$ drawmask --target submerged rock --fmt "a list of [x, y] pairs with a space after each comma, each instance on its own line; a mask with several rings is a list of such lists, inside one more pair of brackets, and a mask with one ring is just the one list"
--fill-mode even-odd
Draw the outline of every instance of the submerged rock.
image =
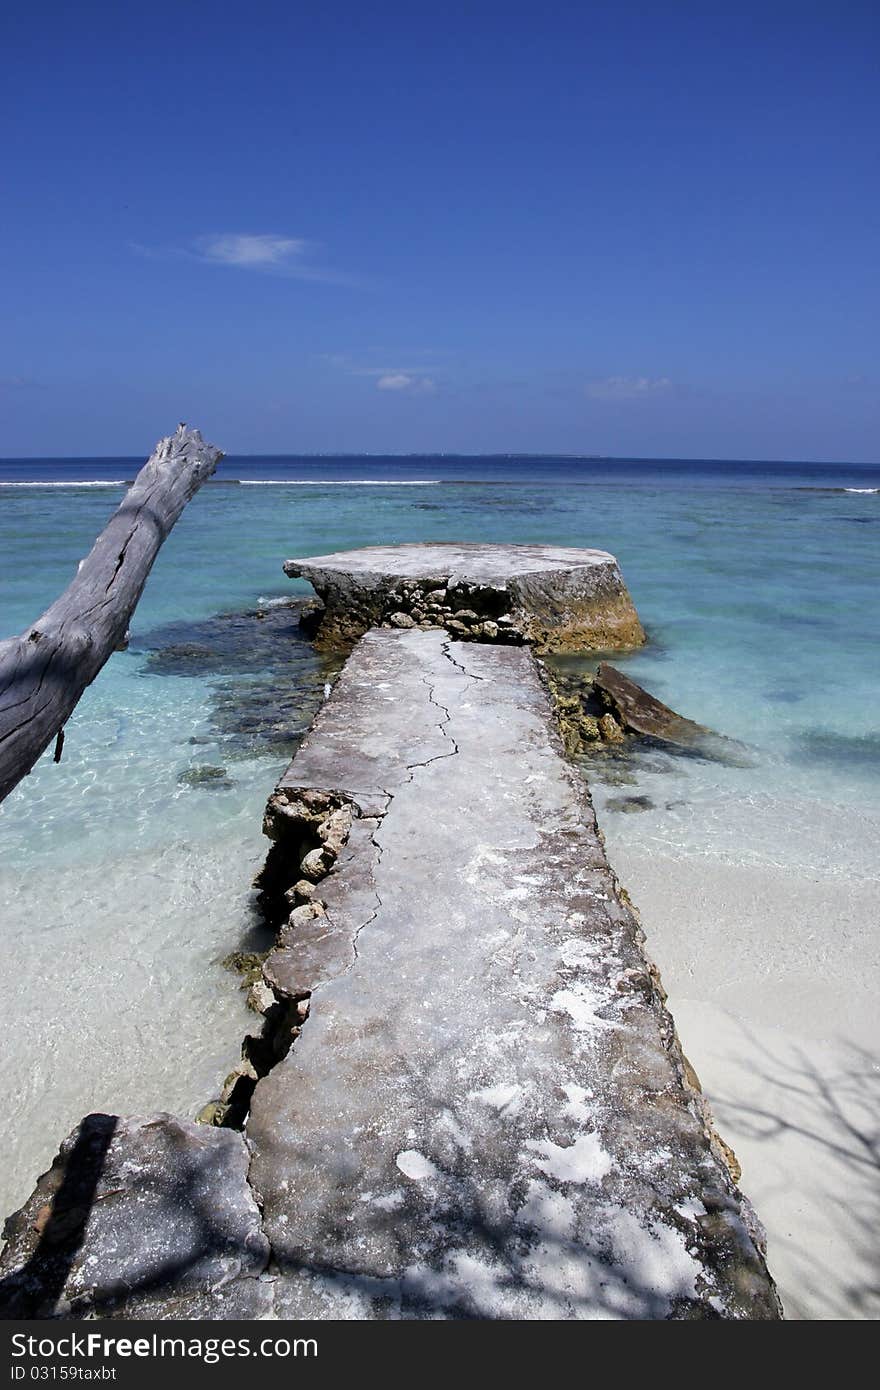
[[679, 748], [689, 750], [698, 756], [739, 765], [750, 765], [751, 758], [745, 746], [678, 714], [612, 665], [602, 662], [593, 681], [594, 687], [611, 707], [618, 722], [628, 731]]
[[217, 789], [229, 789], [234, 787], [235, 782], [228, 778], [226, 768], [212, 765], [197, 765], [180, 772], [177, 780], [182, 785], [193, 787], [207, 787]]
[[188, 674], [195, 670], [202, 675], [206, 663], [215, 663], [217, 659], [217, 651], [212, 647], [193, 642], [189, 643], [183, 642], [169, 645], [151, 654], [150, 665], [152, 669], [167, 674]]
[[605, 804], [607, 809], [628, 814], [654, 809], [655, 804], [650, 797], [643, 795], [632, 795], [634, 796], [616, 797], [610, 798]]
[[[600, 719], [605, 711], [593, 688], [593, 682], [589, 677], [573, 676], [541, 662], [539, 666], [540, 675], [551, 696], [566, 753], [570, 756], [576, 756], [595, 746], [606, 747]], [[616, 723], [610, 736], [618, 743]]]
[[692, 745], [711, 732], [707, 728], [679, 715], [609, 663], [602, 662], [594, 679], [594, 685], [607, 696], [620, 723], [628, 730], [669, 742]]
[[602, 736], [607, 742], [616, 743], [624, 742], [624, 732], [612, 715], [609, 713], [600, 717], [598, 721], [598, 726]]
[[242, 988], [249, 986], [261, 978], [262, 965], [267, 952], [253, 952], [238, 950], [230, 953], [221, 961], [222, 967], [232, 973], [240, 975], [242, 979]]
[[185, 740], [191, 744], [221, 743], [223, 760], [242, 759], [268, 754], [279, 758], [290, 755], [308, 727], [322, 699], [325, 687], [338, 671], [339, 659], [317, 653], [311, 643], [309, 623], [320, 616], [320, 605], [294, 601], [245, 612], [221, 614], [203, 620], [170, 624], [137, 636], [131, 647], [145, 655], [144, 677], [185, 676], [209, 681], [209, 718], [215, 737], [194, 733]]
[[250, 987], [247, 997], [247, 1005], [253, 1011], [264, 1016], [274, 1008], [277, 1002], [275, 995], [260, 975], [260, 979], [256, 980]]
[[615, 771], [605, 765], [610, 758], [630, 758], [637, 747], [642, 757], [646, 749], [657, 745], [658, 752], [712, 760], [735, 766], [751, 766], [754, 760], [746, 746], [679, 715], [609, 663], [601, 663], [595, 675], [575, 674], [555, 664], [541, 662], [541, 677], [551, 694], [565, 749], [569, 756], [602, 758], [603, 780], [625, 782], [635, 780], [623, 770]]
[[[611, 762], [603, 758], [601, 768], [601, 781], [605, 784], [613, 786], [634, 786], [638, 784], [639, 779], [635, 772], [631, 770], [629, 766], [623, 765], [618, 761]], [[598, 759], [591, 760], [590, 767], [591, 772], [597, 765]]]
[[829, 729], [814, 728], [804, 731], [793, 740], [793, 758], [863, 770], [865, 776], [876, 777], [880, 764], [880, 733], [876, 732], [843, 734]]

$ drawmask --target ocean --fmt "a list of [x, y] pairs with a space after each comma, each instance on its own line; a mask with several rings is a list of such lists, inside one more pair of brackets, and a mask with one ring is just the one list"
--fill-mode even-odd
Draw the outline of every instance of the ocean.
[[[613, 864], [636, 902], [687, 1051], [743, 1167], [742, 1184], [768, 1229], [770, 1261], [790, 1317], [872, 1317], [868, 1212], [876, 1201], [876, 1015], [880, 761], [878, 589], [880, 574], [880, 466], [518, 457], [301, 457], [229, 458], [190, 504], [161, 551], [133, 621], [130, 649], [113, 657], [70, 719], [61, 765], [46, 757], [0, 808], [0, 917], [6, 985], [2, 1027], [8, 1098], [0, 1179], [0, 1208], [6, 1214], [22, 1201], [66, 1134], [87, 1111], [195, 1113], [218, 1093], [250, 1022], [236, 978], [221, 963], [230, 951], [261, 946], [250, 882], [266, 850], [259, 830], [263, 804], [334, 674], [333, 662], [315, 656], [282, 600], [308, 597], [308, 586], [282, 575], [283, 559], [370, 544], [436, 540], [533, 542], [605, 548], [617, 556], [650, 640], [643, 650], [615, 662], [677, 711], [748, 745], [745, 766], [643, 750], [623, 759], [598, 753], [583, 763]], [[69, 581], [142, 459], [0, 460], [0, 633], [12, 636], [36, 618]], [[815, 1273], [818, 1242], [827, 1268]]]

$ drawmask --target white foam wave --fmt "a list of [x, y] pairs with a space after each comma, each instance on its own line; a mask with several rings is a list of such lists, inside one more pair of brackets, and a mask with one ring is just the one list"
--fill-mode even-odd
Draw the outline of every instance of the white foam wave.
[[239, 480], [242, 486], [386, 486], [394, 487], [438, 485], [440, 480], [431, 479], [415, 480], [376, 480], [366, 479], [332, 480], [326, 479], [290, 480], [279, 479], [275, 480]]
[[863, 488], [848, 487], [843, 490], [847, 493], [860, 494], [873, 494], [880, 493], [880, 488], [877, 487]]
[[126, 485], [126, 480], [91, 480], [69, 481], [4, 480], [0, 482], [0, 488], [80, 488], [84, 487], [97, 488], [117, 487]]

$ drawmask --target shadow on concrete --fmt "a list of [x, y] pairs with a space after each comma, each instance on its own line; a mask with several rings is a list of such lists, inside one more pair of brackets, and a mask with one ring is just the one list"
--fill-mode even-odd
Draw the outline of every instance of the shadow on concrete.
[[69, 1151], [63, 1151], [25, 1208], [7, 1223], [10, 1245], [3, 1259], [8, 1270], [11, 1254], [20, 1258], [42, 1225], [32, 1254], [0, 1282], [0, 1318], [169, 1317], [194, 1318], [218, 1316], [217, 1290], [225, 1290], [219, 1302], [228, 1301], [240, 1274], [244, 1287], [228, 1316], [251, 1317], [258, 1275], [265, 1269], [269, 1248], [245, 1207], [249, 1197], [245, 1183], [223, 1166], [223, 1153], [213, 1145], [193, 1147], [191, 1134], [160, 1117], [139, 1127], [140, 1136], [153, 1135], [137, 1145], [122, 1135], [118, 1151], [107, 1157], [115, 1134], [127, 1123], [111, 1115], [86, 1116]]
[[66, 1162], [60, 1182], [50, 1202], [38, 1211], [34, 1227], [40, 1231], [37, 1244], [27, 1264], [17, 1273], [0, 1280], [0, 1318], [51, 1317], [68, 1279], [76, 1257], [84, 1242], [87, 1224], [107, 1154], [118, 1124], [116, 1116], [95, 1114], [86, 1117], [80, 1124], [77, 1136]]

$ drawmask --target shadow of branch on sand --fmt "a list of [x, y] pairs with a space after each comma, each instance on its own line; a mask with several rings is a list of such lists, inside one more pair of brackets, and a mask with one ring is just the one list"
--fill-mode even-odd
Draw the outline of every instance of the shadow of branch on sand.
[[864, 1319], [880, 1317], [880, 1257], [875, 1236], [880, 1220], [880, 1062], [864, 1048], [842, 1040], [831, 1044], [791, 1039], [736, 1023], [739, 1050], [719, 1087], [706, 1088], [722, 1134], [733, 1146], [743, 1163], [743, 1185], [768, 1227], [768, 1264], [779, 1284], [787, 1316], [797, 1318]]

